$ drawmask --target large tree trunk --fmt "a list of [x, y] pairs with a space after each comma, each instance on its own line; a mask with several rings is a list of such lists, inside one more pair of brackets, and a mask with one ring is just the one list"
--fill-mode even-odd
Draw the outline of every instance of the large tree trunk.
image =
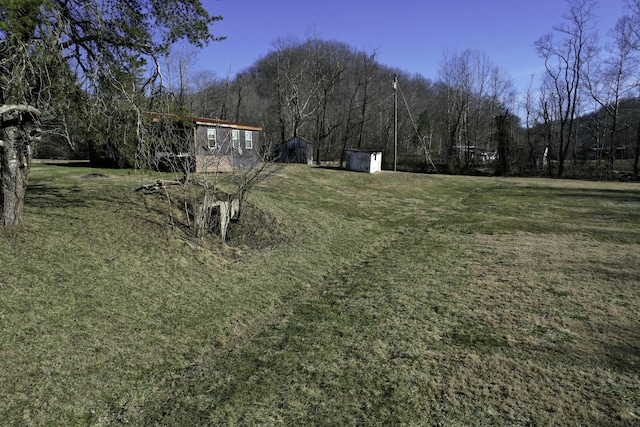
[[557, 166], [558, 164], [557, 175], [558, 179], [563, 177], [564, 169], [564, 160], [565, 162], [564, 152], [561, 148], [558, 152], [558, 159]]
[[39, 130], [38, 125], [39, 111], [32, 107], [24, 105], [1, 105], [0, 110], [0, 226], [9, 227], [18, 225], [22, 222], [24, 200], [31, 163], [31, 142], [37, 135]]
[[637, 132], [635, 148], [634, 153], [634, 173], [636, 177], [639, 175], [640, 171], [640, 161], [639, 163], [640, 157], [640, 125], [639, 123]]
[[497, 149], [498, 159], [495, 170], [495, 174], [499, 176], [504, 176], [510, 174], [509, 135], [508, 128], [509, 124], [508, 111], [505, 114], [496, 116], [495, 118], [497, 131], [496, 129]]

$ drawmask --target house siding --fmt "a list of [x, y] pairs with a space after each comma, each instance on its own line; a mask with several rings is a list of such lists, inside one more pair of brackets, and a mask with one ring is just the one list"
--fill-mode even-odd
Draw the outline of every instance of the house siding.
[[[239, 126], [235, 127], [218, 126], [207, 124], [197, 124], [195, 134], [196, 172], [230, 171], [234, 168], [245, 168], [255, 166], [260, 160], [260, 138], [259, 131], [243, 129]], [[208, 138], [208, 129], [215, 129], [216, 133], [216, 137], [215, 146]], [[236, 147], [233, 147], [232, 135], [234, 129], [238, 131], [238, 143]], [[246, 132], [250, 132], [252, 148], [246, 148], [247, 141]]]
[[[189, 158], [190, 169], [199, 172], [230, 171], [234, 168], [245, 168], [257, 165], [261, 159], [261, 142], [260, 137], [261, 127], [233, 123], [228, 121], [210, 118], [194, 118], [186, 121], [170, 114], [164, 114], [149, 112], [148, 115], [153, 123], [159, 123], [163, 120], [173, 120], [180, 123], [183, 134], [181, 144], [174, 144], [172, 151], [154, 153], [158, 159], [180, 156]], [[234, 131], [238, 131], [238, 144], [233, 146], [232, 136]], [[215, 130], [215, 140], [208, 138], [209, 130]], [[251, 138], [251, 146], [247, 148], [249, 134]], [[189, 126], [185, 125], [190, 122]]]

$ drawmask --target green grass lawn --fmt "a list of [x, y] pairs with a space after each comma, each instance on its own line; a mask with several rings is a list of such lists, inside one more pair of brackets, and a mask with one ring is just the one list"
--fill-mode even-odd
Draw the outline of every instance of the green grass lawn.
[[373, 175], [302, 166], [288, 166], [252, 193], [244, 223], [231, 230], [228, 245], [211, 240], [194, 246], [179, 223], [171, 227], [162, 196], [134, 192], [142, 179], [133, 172], [35, 164], [30, 177], [23, 228], [0, 235], [0, 414], [1, 425], [270, 425], [579, 426], [634, 426], [640, 424], [640, 192], [639, 184], [537, 179], [482, 178], [383, 172]]

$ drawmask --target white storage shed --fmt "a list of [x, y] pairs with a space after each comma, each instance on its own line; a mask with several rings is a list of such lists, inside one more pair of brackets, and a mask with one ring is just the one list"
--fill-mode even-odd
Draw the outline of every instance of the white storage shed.
[[346, 155], [346, 166], [347, 170], [362, 172], [374, 173], [382, 170], [382, 152], [378, 151], [347, 150]]

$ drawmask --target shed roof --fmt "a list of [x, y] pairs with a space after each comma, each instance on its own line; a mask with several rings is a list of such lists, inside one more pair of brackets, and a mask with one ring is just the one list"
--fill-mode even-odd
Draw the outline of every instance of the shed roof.
[[372, 154], [382, 153], [382, 151], [380, 150], [371, 150], [353, 149], [348, 149], [345, 151], [357, 153]]
[[313, 145], [310, 141], [306, 140], [306, 139], [299, 136], [296, 136], [283, 143], [284, 144], [288, 144], [294, 142], [298, 142], [303, 143], [309, 145]]

